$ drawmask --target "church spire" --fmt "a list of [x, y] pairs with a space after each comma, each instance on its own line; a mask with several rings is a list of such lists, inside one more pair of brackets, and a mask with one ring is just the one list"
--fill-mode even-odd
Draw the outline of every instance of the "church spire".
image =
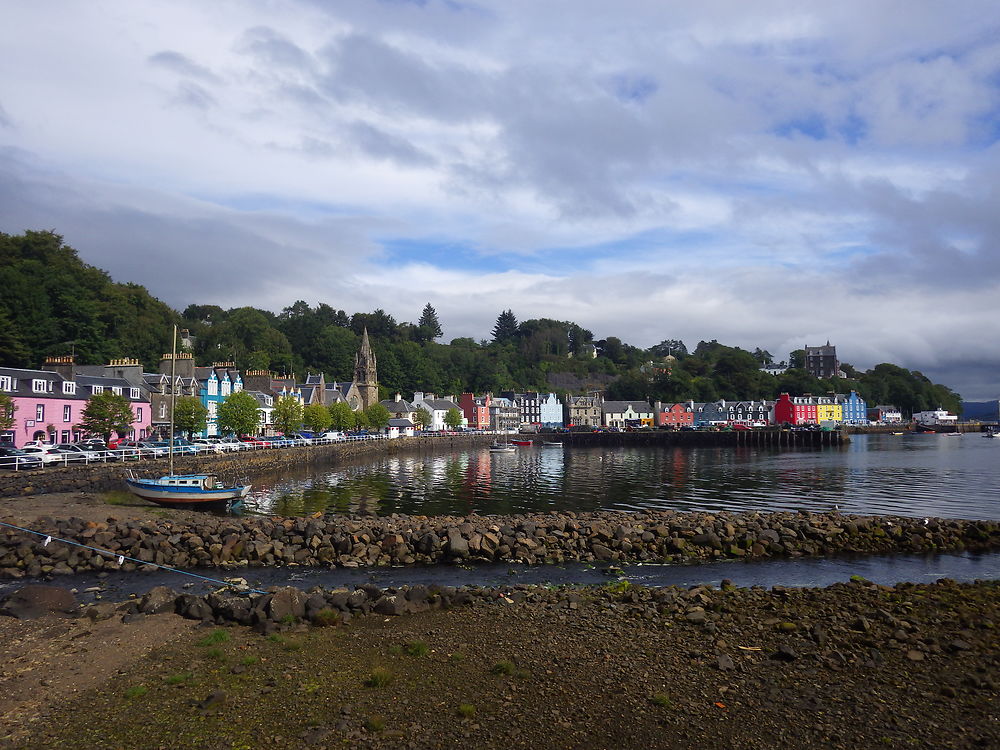
[[378, 394], [378, 383], [376, 359], [370, 345], [366, 326], [363, 330], [361, 345], [356, 357], [354, 377], [354, 381], [361, 397], [361, 408], [365, 408], [379, 401]]

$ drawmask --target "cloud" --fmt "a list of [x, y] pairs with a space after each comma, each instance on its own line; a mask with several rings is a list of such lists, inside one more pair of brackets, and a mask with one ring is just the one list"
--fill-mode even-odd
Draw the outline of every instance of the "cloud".
[[196, 63], [188, 57], [178, 52], [171, 50], [163, 50], [148, 57], [149, 63], [154, 66], [163, 68], [184, 77], [197, 79], [210, 83], [219, 83], [220, 79], [209, 69]]

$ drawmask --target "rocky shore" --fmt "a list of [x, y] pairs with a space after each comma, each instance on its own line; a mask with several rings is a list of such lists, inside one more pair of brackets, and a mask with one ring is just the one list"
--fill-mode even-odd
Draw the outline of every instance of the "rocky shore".
[[0, 532], [0, 577], [13, 578], [66, 575], [93, 570], [134, 570], [148, 563], [180, 568], [289, 566], [364, 567], [470, 562], [560, 563], [566, 561], [655, 562], [693, 562], [719, 559], [816, 556], [838, 553], [883, 553], [997, 549], [1000, 545], [1000, 522], [801, 513], [686, 513], [668, 511], [632, 513], [600, 512], [502, 516], [430, 517], [393, 515], [385, 517], [317, 516], [298, 518], [186, 516], [163, 518], [87, 520], [80, 518], [39, 517], [26, 526], [44, 535], [69, 540], [86, 547], [44, 542], [44, 537], [5, 527]]
[[[48, 700], [3, 716], [8, 747], [313, 747], [432, 748], [469, 744], [483, 748], [770, 747], [874, 748], [879, 747], [974, 748], [1000, 745], [1000, 638], [1000, 583], [961, 584], [945, 580], [933, 584], [884, 586], [858, 581], [817, 589], [709, 587], [646, 589], [620, 582], [593, 589], [423, 589], [296, 592], [285, 588], [255, 598], [221, 594], [188, 599], [168, 590], [152, 591], [140, 600], [88, 609], [55, 635], [53, 619], [20, 621], [0, 617], [1, 656], [33, 636], [48, 644], [49, 661], [5, 660], [0, 685], [9, 696], [49, 692]], [[54, 692], [66, 667], [84, 657], [90, 670], [101, 671], [110, 632], [126, 643], [152, 631], [170, 636], [123, 665], [118, 658], [104, 680], [76, 695]], [[170, 614], [200, 599], [204, 624], [190, 631], [169, 623], [192, 622]], [[257, 628], [231, 627], [245, 617], [234, 611], [247, 612]]]

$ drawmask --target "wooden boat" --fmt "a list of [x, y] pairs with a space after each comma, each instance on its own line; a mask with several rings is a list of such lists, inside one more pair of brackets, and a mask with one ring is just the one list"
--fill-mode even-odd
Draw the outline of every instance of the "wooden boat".
[[223, 486], [215, 474], [192, 474], [188, 475], [172, 474], [156, 478], [139, 478], [130, 470], [125, 480], [128, 489], [137, 496], [163, 506], [218, 510], [225, 510], [241, 504], [251, 488], [251, 485], [242, 483], [231, 486]]

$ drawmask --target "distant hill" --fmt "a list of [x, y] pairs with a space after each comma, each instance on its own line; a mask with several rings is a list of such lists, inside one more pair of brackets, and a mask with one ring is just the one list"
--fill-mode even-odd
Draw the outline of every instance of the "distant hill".
[[971, 421], [992, 422], [1000, 422], [1000, 400], [992, 400], [994, 401], [976, 402], [963, 401], [961, 405], [961, 416], [963, 420]]

